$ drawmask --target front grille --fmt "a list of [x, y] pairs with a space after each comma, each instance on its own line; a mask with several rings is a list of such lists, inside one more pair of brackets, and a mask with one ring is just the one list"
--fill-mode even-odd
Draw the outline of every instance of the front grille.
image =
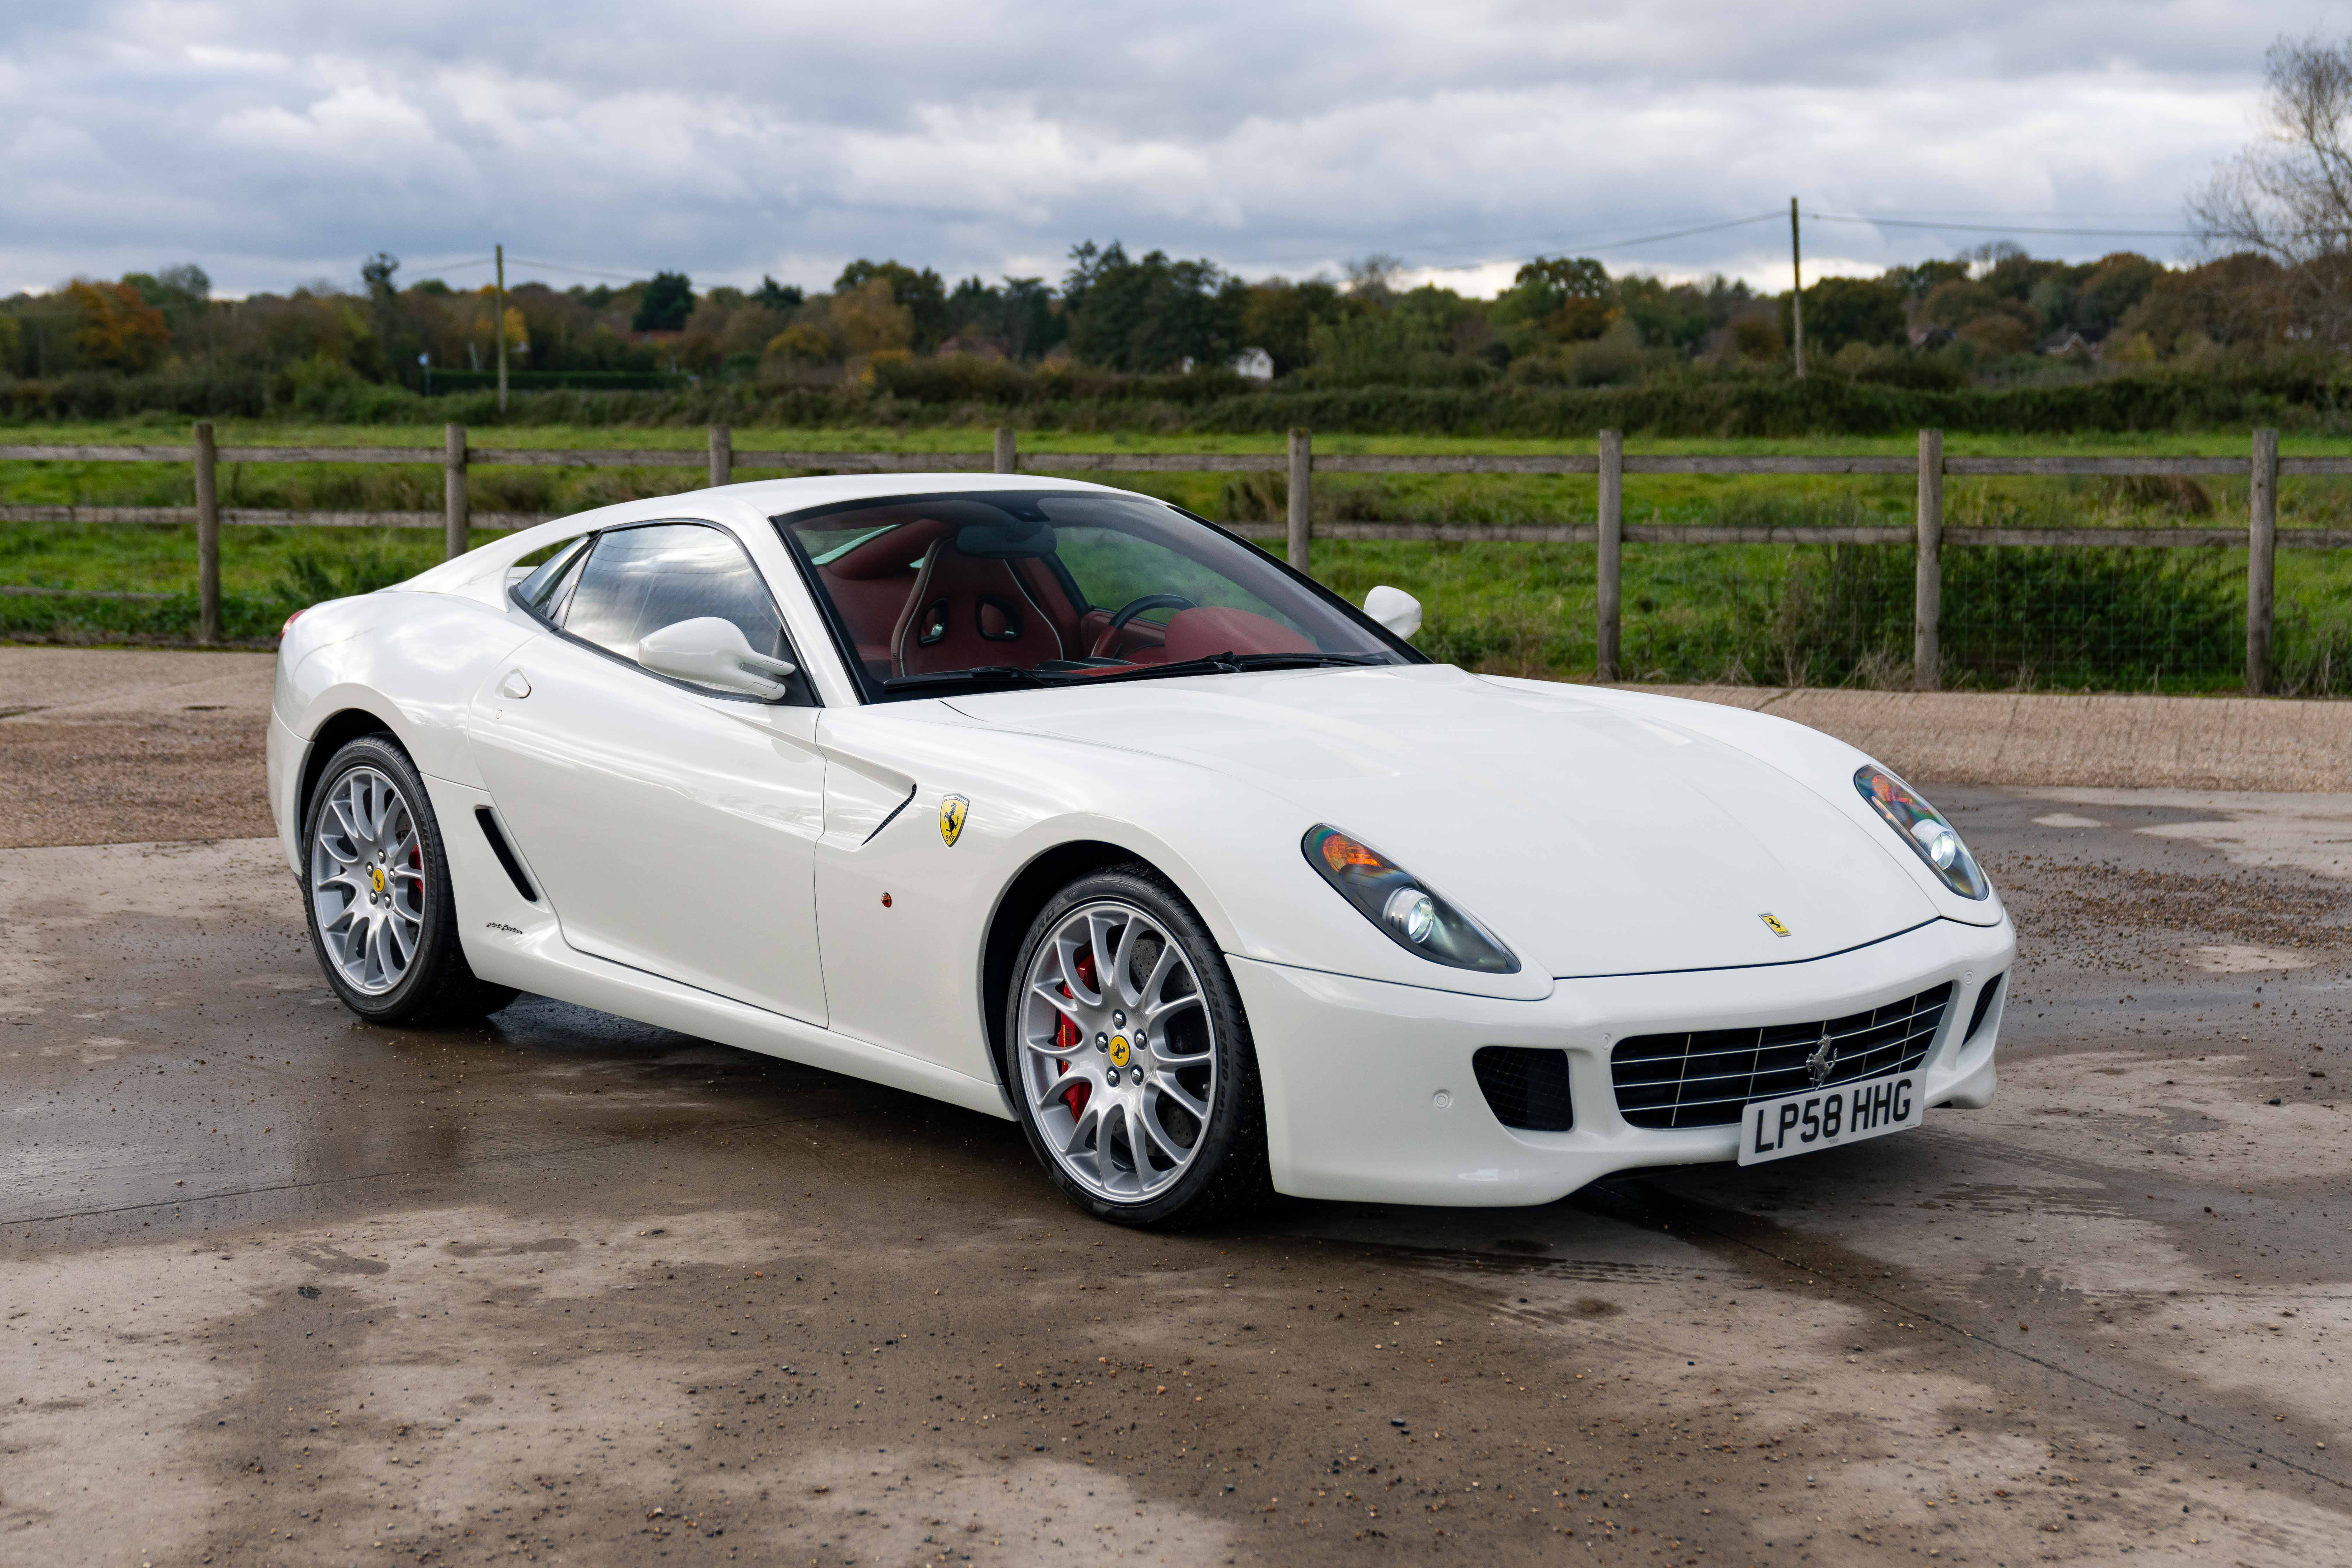
[[1573, 1114], [1566, 1053], [1560, 1049], [1486, 1047], [1473, 1054], [1474, 1073], [1489, 1107], [1504, 1126], [1534, 1131], [1565, 1131], [1573, 1129]]
[[[1736, 1124], [1747, 1102], [1916, 1068], [1924, 1059], [1950, 999], [1953, 986], [1948, 983], [1874, 1010], [1827, 1021], [1630, 1037], [1617, 1045], [1612, 1058], [1612, 1076], [1620, 1112], [1632, 1126], [1658, 1129]], [[1829, 1076], [1816, 1086], [1807, 1065], [1827, 1037], [1836, 1052]]]

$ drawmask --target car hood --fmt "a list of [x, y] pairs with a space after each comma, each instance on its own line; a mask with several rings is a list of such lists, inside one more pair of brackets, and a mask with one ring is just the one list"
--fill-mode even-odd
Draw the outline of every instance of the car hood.
[[1805, 961], [1867, 943], [1935, 919], [1939, 911], [1868, 823], [1841, 813], [1812, 788], [1736, 747], [1654, 716], [1617, 710], [1607, 693], [1497, 684], [1444, 665], [1198, 677], [955, 698], [953, 708], [993, 727], [1084, 742], [1111, 753], [1142, 753], [1213, 770], [1297, 806], [1296, 819], [1271, 824], [1305, 864], [1295, 839], [1320, 821], [1369, 843], [1500, 935], [1528, 966], [1563, 978]]

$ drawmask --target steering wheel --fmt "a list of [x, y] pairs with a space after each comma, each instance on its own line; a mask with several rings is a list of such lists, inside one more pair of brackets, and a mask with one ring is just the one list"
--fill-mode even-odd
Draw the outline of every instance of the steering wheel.
[[1140, 595], [1129, 601], [1116, 612], [1105, 628], [1097, 637], [1090, 651], [1090, 657], [1108, 657], [1121, 630], [1142, 611], [1157, 607], [1185, 609], [1199, 607], [1197, 602], [1181, 595], [1171, 593], [1156, 593]]

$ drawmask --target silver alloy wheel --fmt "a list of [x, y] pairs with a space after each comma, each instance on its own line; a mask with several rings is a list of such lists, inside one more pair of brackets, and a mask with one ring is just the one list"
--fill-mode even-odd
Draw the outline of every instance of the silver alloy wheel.
[[321, 949], [346, 984], [364, 994], [380, 995], [395, 987], [409, 971], [421, 942], [425, 891], [421, 839], [414, 811], [393, 779], [374, 767], [360, 766], [340, 776], [319, 811], [309, 852], [314, 921]]
[[1123, 900], [1097, 899], [1068, 913], [1039, 945], [1028, 969], [1019, 1016], [1018, 1087], [1058, 1165], [1088, 1192], [1114, 1202], [1131, 1203], [1155, 1196], [1183, 1174], [1202, 1145], [1217, 1089], [1214, 1025], [1191, 960], [1173, 935], [1148, 913]]

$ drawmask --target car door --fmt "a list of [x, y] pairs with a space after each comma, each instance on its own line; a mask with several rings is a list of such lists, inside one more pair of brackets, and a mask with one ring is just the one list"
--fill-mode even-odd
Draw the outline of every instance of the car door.
[[708, 522], [667, 521], [606, 531], [521, 590], [541, 632], [508, 658], [473, 700], [469, 726], [478, 765], [499, 814], [548, 895], [566, 942], [576, 949], [775, 1012], [822, 1024], [827, 1016], [815, 926], [813, 854], [822, 830], [824, 763], [814, 744], [818, 707], [803, 675], [777, 703], [716, 690], [652, 673], [636, 663], [637, 640], [666, 625], [712, 615], [735, 622], [754, 649], [793, 660], [772, 595], [734, 535]]

